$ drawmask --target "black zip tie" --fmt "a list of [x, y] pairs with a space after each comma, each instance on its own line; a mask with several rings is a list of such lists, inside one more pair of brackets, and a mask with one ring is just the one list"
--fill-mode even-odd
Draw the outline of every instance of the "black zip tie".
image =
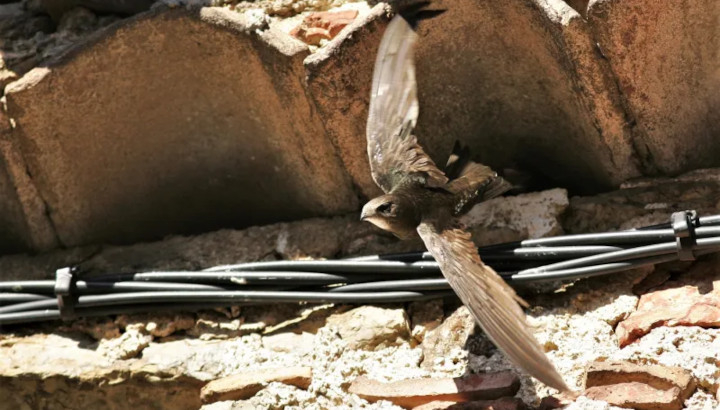
[[678, 257], [679, 261], [694, 261], [696, 257], [693, 251], [694, 247], [697, 245], [695, 229], [699, 223], [697, 212], [693, 210], [687, 210], [673, 213], [671, 217], [672, 228], [675, 234]]
[[69, 267], [57, 269], [54, 291], [57, 298], [57, 305], [59, 309], [61, 320], [70, 320], [75, 318], [75, 311], [76, 297], [74, 296], [72, 291], [74, 286], [74, 269]]

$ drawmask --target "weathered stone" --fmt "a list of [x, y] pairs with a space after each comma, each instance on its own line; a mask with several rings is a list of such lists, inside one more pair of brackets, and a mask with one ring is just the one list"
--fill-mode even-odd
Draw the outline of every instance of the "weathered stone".
[[466, 307], [461, 306], [445, 319], [441, 325], [426, 334], [421, 346], [423, 350], [423, 361], [421, 365], [423, 368], [432, 369], [441, 361], [450, 356], [452, 351], [458, 349], [467, 349], [470, 339], [473, 334], [476, 327], [476, 322]]
[[419, 406], [413, 408], [413, 410], [522, 410], [526, 409], [524, 402], [516, 398], [502, 398], [495, 400], [469, 401], [469, 402], [458, 403], [449, 401], [435, 401]]
[[[222, 8], [165, 9], [161, 7], [110, 26], [66, 54], [29, 73], [6, 89], [8, 115], [18, 124], [11, 133], [41, 198], [45, 201], [62, 245], [102, 242], [124, 243], [176, 233], [183, 233], [345, 212], [356, 209], [357, 201], [349, 179], [305, 93], [302, 61], [308, 53], [306, 46], [271, 28], [261, 31], [251, 29], [243, 16]], [[136, 88], [127, 84], [146, 84]]]
[[148, 10], [155, 0], [56, 0], [32, 0], [28, 2], [33, 10], [46, 13], [50, 15], [56, 20], [61, 20], [66, 13], [81, 6], [97, 12], [108, 13], [133, 14]]
[[422, 343], [427, 333], [432, 331], [442, 324], [444, 316], [442, 299], [432, 299], [434, 300], [420, 301], [409, 303], [408, 312], [410, 317], [411, 329], [411, 335], [418, 343]]
[[[635, 163], [631, 138], [616, 88], [607, 65], [598, 53], [586, 23], [579, 14], [563, 3], [537, 0], [525, 3], [458, 1], [435, 1], [433, 7], [447, 10], [444, 14], [420, 24], [417, 57], [417, 78], [421, 113], [416, 132], [421, 144], [437, 163], [444, 163], [456, 138], [469, 145], [476, 157], [498, 169], [518, 165], [534, 174], [586, 191], [614, 185], [639, 173]], [[365, 127], [372, 71], [375, 53], [387, 19], [383, 5], [379, 4], [367, 15], [358, 17], [341, 35], [306, 59], [310, 92], [325, 120], [326, 130], [338, 148], [346, 168], [365, 195], [372, 196], [379, 191], [371, 179], [365, 155]]]
[[[8, 171], [6, 162], [0, 157], [0, 227], [0, 254], [19, 252], [30, 248], [30, 241], [28, 235], [28, 231], [21, 205], [17, 197], [14, 184]], [[3, 124], [0, 124], [0, 151], [6, 143], [2, 140], [2, 128]], [[5, 119], [0, 110], [0, 122]]]
[[89, 336], [95, 340], [113, 339], [121, 336], [120, 328], [116, 322], [108, 318], [89, 318], [85, 319], [74, 320], [68, 330], [75, 332], [80, 332]]
[[98, 18], [91, 12], [84, 8], [78, 7], [69, 12], [66, 18], [61, 19], [58, 27], [49, 16], [32, 11], [32, 0], [6, 5], [0, 4], [0, 67], [0, 96], [7, 84], [21, 77], [30, 70], [39, 65], [46, 59], [62, 52], [99, 28], [108, 24], [116, 17], [110, 16], [105, 16]]
[[672, 390], [662, 390], [654, 388], [646, 384], [635, 382], [626, 382], [612, 385], [607, 385], [592, 387], [585, 390], [584, 395], [591, 399], [596, 400], [604, 401], [616, 406], [627, 408], [642, 410], [670, 410], [681, 409], [684, 407]]
[[698, 1], [687, 4], [678, 2], [669, 4], [654, 2], [650, 4], [641, 0], [592, 0], [589, 5], [587, 17], [602, 53], [607, 58], [627, 107], [628, 119], [633, 125], [634, 143], [645, 171], [672, 174], [697, 168], [719, 165], [720, 143], [716, 137], [720, 129], [720, 102], [715, 91], [720, 85], [716, 70], [720, 63], [718, 27], [717, 21], [720, 16], [720, 4], [712, 0]]
[[195, 325], [195, 319], [194, 315], [187, 314], [153, 313], [148, 314], [132, 315], [121, 315], [116, 318], [115, 323], [125, 329], [131, 326], [139, 327], [146, 333], [155, 337], [167, 337], [176, 332], [193, 328]]
[[234, 375], [212, 381], [203, 387], [201, 391], [201, 400], [205, 403], [230, 400], [242, 400], [253, 396], [259, 391], [268, 383], [275, 382], [279, 382], [292, 385], [304, 389], [308, 388], [312, 380], [312, 369], [308, 367], [292, 367], [288, 368], [269, 369]]
[[117, 338], [101, 340], [97, 349], [103, 355], [114, 360], [124, 360], [136, 357], [148, 346], [153, 339], [153, 336], [146, 334], [142, 326], [137, 325], [126, 328], [124, 333]]
[[649, 178], [634, 180], [623, 184], [621, 189], [593, 196], [571, 198], [567, 214], [563, 226], [568, 233], [583, 233], [627, 229], [669, 222], [672, 212], [694, 209], [701, 215], [712, 215], [720, 212], [720, 168], [693, 171], [675, 178]]
[[362, 306], [347, 312], [333, 315], [327, 318], [327, 325], [335, 328], [343, 340], [347, 342], [349, 349], [366, 349], [371, 350], [384, 347], [396, 345], [406, 342], [410, 336], [410, 332], [407, 314], [403, 309], [391, 309], [372, 306]]
[[187, 334], [193, 336], [200, 338], [201, 340], [220, 339], [225, 339], [239, 336], [259, 329], [253, 328], [247, 330], [243, 329], [244, 318], [229, 319], [215, 315], [210, 315], [201, 313], [195, 323], [195, 326], [187, 330]]
[[649, 332], [654, 328], [662, 326], [689, 326], [720, 327], [720, 321], [720, 262], [720, 258], [713, 255], [704, 258], [693, 265], [689, 271], [675, 280], [667, 282], [660, 288], [645, 294], [641, 296], [636, 310], [617, 326], [616, 332], [620, 346], [626, 346]]
[[403, 380], [390, 383], [381, 383], [362, 376], [356, 379], [349, 388], [349, 392], [353, 393], [371, 402], [386, 400], [402, 407], [414, 407], [434, 401], [450, 401], [461, 402], [485, 399], [494, 399], [507, 396], [513, 396], [518, 390], [520, 386], [518, 378], [510, 372], [487, 374], [472, 374], [459, 378], [429, 379], [419, 379]]
[[631, 381], [650, 385], [662, 389], [678, 388], [682, 397], [686, 398], [690, 396], [695, 387], [695, 381], [691, 373], [683, 368], [654, 365], [640, 365], [629, 362], [606, 362], [594, 362], [589, 365], [587, 370], [585, 382], [585, 387], [591, 387], [615, 384]]
[[685, 401], [695, 391], [696, 383], [691, 373], [685, 369], [653, 365], [638, 365], [627, 362], [595, 362], [588, 367], [585, 384], [586, 388], [584, 395], [592, 399], [605, 401], [616, 406], [628, 408], [665, 410], [682, 409]]
[[561, 218], [569, 203], [566, 189], [553, 189], [544, 191], [513, 196], [496, 198], [479, 204], [474, 207], [461, 219], [464, 224], [471, 227], [474, 241], [480, 246], [548, 236], [562, 235], [564, 231], [561, 225]]
[[0, 395], [3, 399], [1, 407], [12, 409], [41, 408], [100, 408], [117, 409], [140, 408], [160, 409], [170, 407], [178, 409], [196, 409], [200, 407], [199, 393], [203, 383], [191, 377], [171, 372], [154, 372], [141, 366], [134, 367], [126, 364], [114, 364], [111, 359], [92, 349], [87, 349], [87, 340], [53, 335], [35, 335], [29, 340], [18, 338], [3, 339], [0, 345]]
[[306, 332], [298, 333], [284, 332], [273, 335], [263, 337], [263, 346], [266, 348], [276, 352], [283, 352], [287, 353], [292, 352], [301, 353], [309, 353], [312, 349], [314, 339], [314, 335]]
[[57, 29], [60, 31], [85, 31], [97, 24], [97, 16], [91, 11], [83, 7], [76, 7], [63, 14], [58, 23]]
[[290, 32], [291, 35], [309, 44], [318, 45], [324, 40], [330, 40], [337, 36], [341, 30], [349, 24], [358, 16], [358, 10], [346, 10], [337, 12], [319, 12], [307, 14], [301, 24]]
[[4, 106], [0, 100], [0, 225], [4, 227], [0, 231], [0, 254], [23, 251], [34, 249], [47, 249], [57, 246], [57, 241], [52, 226], [45, 212], [45, 206], [31, 183], [18, 152], [17, 147], [10, 137], [12, 129], [10, 120], [5, 113]]

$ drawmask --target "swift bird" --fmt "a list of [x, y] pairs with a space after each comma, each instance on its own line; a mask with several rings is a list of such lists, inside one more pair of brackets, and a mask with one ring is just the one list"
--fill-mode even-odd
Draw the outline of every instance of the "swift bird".
[[412, 131], [416, 123], [419, 109], [416, 94], [414, 51], [417, 35], [409, 23], [399, 14], [389, 24], [383, 36], [375, 64], [367, 128], [367, 148], [373, 179], [386, 194], [371, 200], [363, 207], [361, 218], [404, 239], [419, 233], [429, 252], [433, 255], [451, 286], [489, 337], [512, 361], [545, 384], [561, 391], [568, 391], [567, 387], [534, 338], [520, 305], [528, 306], [494, 270], [482, 262], [470, 234], [458, 226], [456, 217], [468, 211], [475, 203], [500, 195], [511, 186], [488, 167], [468, 160], [468, 150], [456, 145], [443, 173], [419, 145]]

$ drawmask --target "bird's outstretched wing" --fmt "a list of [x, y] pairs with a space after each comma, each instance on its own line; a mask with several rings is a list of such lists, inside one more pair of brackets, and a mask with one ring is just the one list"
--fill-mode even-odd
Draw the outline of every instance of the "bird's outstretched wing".
[[451, 155], [445, 168], [445, 173], [451, 180], [444, 188], [455, 196], [453, 207], [454, 216], [460, 215], [468, 211], [477, 203], [499, 196], [511, 189], [512, 185], [505, 180], [489, 167], [471, 160], [469, 149], [456, 142]]
[[562, 391], [568, 390], [563, 380], [550, 362], [531, 332], [519, 303], [526, 304], [503, 280], [493, 269], [485, 265], [481, 260], [469, 233], [459, 229], [441, 227], [434, 221], [424, 221], [418, 226], [418, 231], [428, 250], [438, 262], [443, 273], [453, 289], [491, 340], [515, 363], [544, 384]]
[[418, 144], [416, 138], [411, 133], [416, 123], [418, 115], [414, 60], [414, 47], [418, 36], [402, 16], [397, 15], [389, 24], [382, 38], [375, 64], [367, 126], [367, 148], [373, 178], [380, 188], [389, 193], [398, 182], [409, 175], [415, 175], [424, 179], [427, 186], [440, 187], [446, 183], [447, 179], [444, 174]]

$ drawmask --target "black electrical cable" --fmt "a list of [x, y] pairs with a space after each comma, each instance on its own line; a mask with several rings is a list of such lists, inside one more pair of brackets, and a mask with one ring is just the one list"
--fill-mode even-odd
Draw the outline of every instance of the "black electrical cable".
[[[358, 292], [350, 293], [275, 291], [170, 291], [166, 292], [143, 292], [119, 293], [104, 295], [86, 295], [78, 297], [75, 306], [81, 308], [116, 305], [135, 303], [200, 303], [225, 302], [230, 304], [251, 302], [260, 303], [295, 303], [299, 302], [322, 303], [382, 303], [411, 301], [426, 297], [426, 293], [407, 291], [402, 291], [375, 293]], [[0, 323], [2, 323], [2, 314], [34, 310], [46, 309], [57, 307], [57, 300], [39, 300], [0, 307]]]
[[[227, 307], [228, 303], [219, 302], [215, 303], [197, 303], [179, 304], [175, 303], [139, 304], [121, 305], [108, 307], [78, 308], [75, 313], [77, 317], [97, 317], [113, 315], [153, 312], [191, 311]], [[53, 320], [61, 320], [60, 312], [55, 305], [55, 309], [36, 310], [13, 313], [0, 314], [0, 325], [5, 325]]]
[[282, 261], [258, 262], [219, 266], [204, 270], [203, 272], [235, 272], [239, 271], [252, 272], [277, 271], [290, 270], [294, 271], [340, 273], [344, 274], [361, 273], [390, 274], [399, 272], [436, 274], [441, 272], [436, 261], [421, 261], [409, 263], [413, 270], [408, 270], [408, 263], [397, 261], [388, 261], [384, 260], [371, 262], [347, 260], [304, 260], [302, 261]]
[[574, 268], [574, 269], [559, 270], [547, 272], [535, 272], [519, 273], [511, 276], [511, 282], [516, 283], [566, 280], [583, 278], [625, 271], [645, 266], [658, 264], [672, 261], [677, 259], [677, 255], [664, 255], [624, 262], [620, 262]]
[[[253, 284], [281, 284], [303, 282], [309, 284], [324, 284], [340, 282], [349, 282], [361, 280], [381, 280], [387, 278], [391, 275], [422, 275], [426, 276], [440, 274], [440, 269], [436, 262], [424, 262], [409, 264], [396, 262], [377, 264], [364, 262], [353, 264], [347, 264], [348, 270], [345, 272], [341, 271], [335, 261], [329, 261], [318, 260], [311, 264], [305, 263], [311, 261], [289, 261], [267, 262], [268, 266], [255, 263], [228, 266], [229, 270], [208, 270], [199, 272], [189, 271], [165, 272], [150, 272], [116, 275], [105, 275], [93, 277], [92, 281], [154, 281], [158, 282], [167, 281], [177, 282], [181, 281], [197, 283], [209, 282], [216, 283], [230, 283], [246, 285]], [[319, 272], [324, 269], [327, 273]]]
[[[632, 244], [670, 241], [675, 240], [675, 232], [671, 229], [657, 229], [653, 230], [637, 230], [590, 234], [582, 234], [524, 240], [519, 243], [524, 247], [541, 246], [557, 246], [611, 244], [611, 245], [626, 244]], [[695, 231], [698, 238], [704, 238], [712, 236], [720, 236], [720, 227], [711, 226], [709, 227], [699, 227]]]
[[[501, 249], [496, 250], [492, 249], [480, 248], [479, 253], [480, 257], [485, 261], [514, 261], [519, 260], [540, 261], [582, 257], [605, 253], [625, 249], [618, 246], [612, 246], [596, 245], [594, 246], [566, 246]], [[406, 253], [402, 253], [382, 255], [375, 255], [352, 258], [347, 260], [366, 262], [381, 261], [379, 260], [407, 262], [428, 261], [434, 262], [433, 256], [428, 252], [410, 252]]]
[[[419, 300], [446, 295], [452, 293], [437, 264], [428, 252], [395, 253], [338, 260], [256, 262], [219, 266], [200, 271], [154, 272], [103, 275], [74, 279], [65, 271], [61, 277], [64, 282], [49, 280], [0, 282], [0, 325], [72, 317], [92, 316], [154, 310], [196, 309], [241, 304], [294, 303], [377, 303]], [[481, 258], [496, 269], [503, 278], [511, 283], [567, 280], [619, 272], [643, 266], [678, 260], [686, 260], [720, 250], [720, 214], [697, 218], [693, 211], [673, 214], [673, 222], [618, 232], [573, 235], [527, 240], [478, 248]], [[70, 304], [70, 310], [60, 314], [56, 293], [63, 299], [63, 305]]]
[[26, 293], [0, 293], [0, 306], [8, 304], [21, 303], [34, 301], [50, 299], [51, 297], [45, 295]]
[[333, 293], [352, 292], [368, 292], [391, 291], [412, 290], [417, 291], [444, 290], [451, 289], [445, 278], [438, 278], [434, 279], [417, 279], [392, 281], [372, 282], [345, 285], [332, 288], [327, 291]]
[[[649, 245], [607, 253], [564, 261], [546, 265], [520, 272], [520, 274], [524, 274], [548, 272], [563, 269], [586, 266], [591, 264], [608, 263], [664, 255], [672, 254], [675, 259], [677, 256], [677, 244], [673, 242], [671, 243], [665, 243]], [[711, 250], [716, 249], [720, 250], [720, 238], [706, 238], [702, 239], [698, 239], [695, 249], [702, 250]]]

